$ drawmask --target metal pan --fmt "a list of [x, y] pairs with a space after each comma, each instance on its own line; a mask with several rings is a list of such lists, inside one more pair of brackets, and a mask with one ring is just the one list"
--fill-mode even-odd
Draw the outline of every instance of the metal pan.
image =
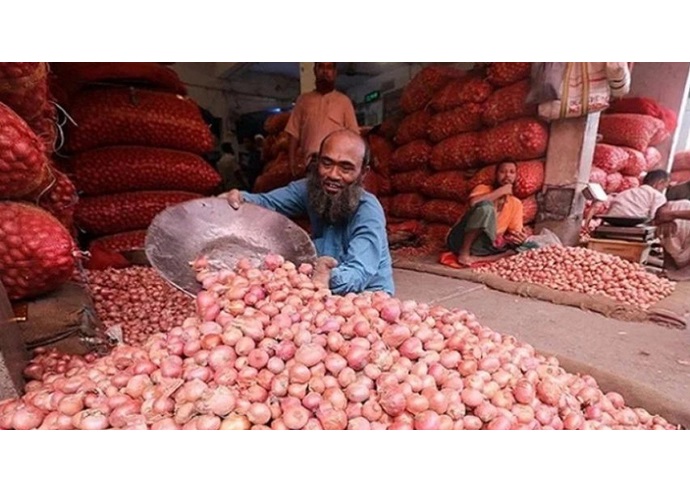
[[237, 210], [230, 207], [225, 199], [202, 198], [171, 206], [157, 215], [148, 229], [145, 244], [146, 255], [151, 265], [171, 284], [194, 297], [203, 288], [196, 280], [194, 271], [189, 263], [200, 256], [206, 256], [213, 269], [232, 269], [240, 258], [247, 258], [257, 265], [268, 253], [277, 253], [296, 264], [313, 262], [316, 257], [316, 249], [308, 234], [297, 225], [284, 216], [253, 204], [245, 203]]

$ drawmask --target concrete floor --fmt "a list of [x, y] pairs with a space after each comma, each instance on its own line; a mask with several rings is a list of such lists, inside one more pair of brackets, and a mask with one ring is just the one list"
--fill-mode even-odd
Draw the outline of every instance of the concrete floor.
[[495, 291], [476, 283], [402, 269], [395, 269], [396, 297], [437, 304], [450, 308], [462, 308], [474, 313], [482, 324], [496, 331], [513, 335], [546, 354], [555, 355], [569, 372], [593, 374], [604, 391], [615, 390], [622, 393], [630, 405], [644, 407], [651, 412], [665, 416], [670, 421], [690, 427], [690, 331], [663, 327], [652, 323], [631, 323], [611, 319], [596, 313]]

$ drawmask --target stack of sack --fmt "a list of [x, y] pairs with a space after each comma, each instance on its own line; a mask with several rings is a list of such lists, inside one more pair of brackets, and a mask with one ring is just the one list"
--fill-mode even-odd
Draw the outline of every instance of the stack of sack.
[[390, 159], [391, 183], [394, 195], [390, 200], [389, 223], [394, 225], [402, 221], [416, 221], [423, 224], [421, 230], [426, 232], [422, 245], [413, 249], [407, 248], [396, 256], [419, 255], [437, 251], [443, 247], [447, 232], [467, 211], [469, 194], [478, 184], [494, 185], [496, 164], [510, 160], [518, 164], [518, 176], [514, 194], [523, 201], [525, 224], [533, 223], [537, 214], [536, 194], [544, 186], [544, 158], [548, 142], [548, 127], [537, 115], [537, 106], [525, 104], [530, 87], [531, 63], [492, 63], [478, 66], [468, 73], [451, 67], [434, 65], [424, 68], [406, 87], [401, 98], [401, 106], [406, 115], [396, 130], [394, 142], [397, 146]]
[[57, 289], [72, 277], [79, 254], [73, 236], [73, 215], [77, 198], [74, 186], [68, 178], [53, 167], [53, 155], [57, 138], [56, 109], [49, 92], [48, 78], [49, 66], [46, 62], [21, 63], [0, 63], [0, 280], [11, 300], [19, 300], [40, 296]]
[[197, 104], [185, 95], [184, 86], [172, 69], [156, 63], [61, 63], [53, 65], [56, 75], [51, 85], [70, 115], [63, 152], [69, 156], [60, 165], [74, 181], [80, 196], [75, 215], [75, 224], [89, 243], [89, 250], [92, 254], [91, 268], [115, 265], [111, 253], [142, 248], [147, 228], [156, 215], [169, 206], [219, 192], [222, 177], [201, 156], [214, 148], [214, 140]]

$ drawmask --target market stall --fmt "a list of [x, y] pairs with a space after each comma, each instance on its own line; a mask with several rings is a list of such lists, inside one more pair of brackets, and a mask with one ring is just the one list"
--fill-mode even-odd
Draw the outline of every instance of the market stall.
[[[0, 178], [0, 279], [15, 307], [24, 344], [34, 355], [23, 371], [27, 382], [23, 394], [0, 401], [0, 429], [677, 429], [680, 425], [627, 402], [619, 393], [602, 390], [594, 377], [565, 370], [555, 357], [541, 354], [528, 344], [485, 327], [469, 312], [373, 292], [337, 296], [315, 284], [311, 264], [296, 265], [277, 255], [266, 256], [259, 266], [243, 259], [233, 269], [215, 270], [204, 257], [189, 263], [203, 289], [194, 299], [169, 284], [154, 268], [132, 263], [155, 216], [171, 205], [217, 193], [221, 178], [201, 156], [214, 146], [211, 134], [176, 74], [156, 63], [95, 64], [56, 64], [52, 91], [71, 116], [67, 124], [44, 137], [40, 121], [48, 112], [48, 76], [37, 66], [0, 68], [36, 95], [41, 114], [26, 112], [27, 96], [7, 98], [19, 111], [0, 103], [0, 166], [11, 173]], [[544, 181], [549, 128], [526, 98], [530, 88], [531, 63], [487, 63], [465, 72], [448, 65], [425, 66], [405, 87], [400, 101], [404, 116], [361, 131], [372, 149], [373, 165], [363, 186], [378, 197], [387, 215], [389, 239], [395, 266], [473, 280], [506, 292], [593, 310], [617, 319], [685, 326], [689, 289], [649, 273], [638, 264], [582, 248], [554, 246], [534, 250], [476, 269], [453, 269], [437, 263], [449, 228], [466, 212], [471, 189], [494, 181], [496, 164], [508, 160], [517, 162], [515, 194], [524, 204], [524, 222], [533, 233]], [[598, 170], [627, 177], [600, 180], [609, 191], [620, 191], [659, 162], [653, 146], [670, 130], [663, 119], [643, 119], [622, 104], [605, 119], [595, 158]], [[303, 175], [287, 168], [285, 126], [289, 113], [279, 113], [265, 122], [264, 169], [255, 190], [269, 191]], [[621, 121], [634, 120], [650, 135], [644, 143], [621, 142]], [[64, 146], [49, 148], [64, 130]]]

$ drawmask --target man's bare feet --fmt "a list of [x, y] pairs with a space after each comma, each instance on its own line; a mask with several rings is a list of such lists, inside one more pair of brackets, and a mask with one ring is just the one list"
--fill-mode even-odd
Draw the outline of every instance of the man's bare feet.
[[469, 255], [460, 254], [457, 259], [459, 264], [465, 265], [466, 266], [470, 266], [476, 262], [477, 262], [477, 257]]
[[458, 255], [458, 263], [466, 266], [470, 266], [476, 263], [480, 263], [484, 262], [487, 263], [496, 261], [508, 256], [514, 255], [517, 252], [510, 250], [505, 252], [498, 254], [486, 256], [478, 256], [464, 255], [462, 254]]

